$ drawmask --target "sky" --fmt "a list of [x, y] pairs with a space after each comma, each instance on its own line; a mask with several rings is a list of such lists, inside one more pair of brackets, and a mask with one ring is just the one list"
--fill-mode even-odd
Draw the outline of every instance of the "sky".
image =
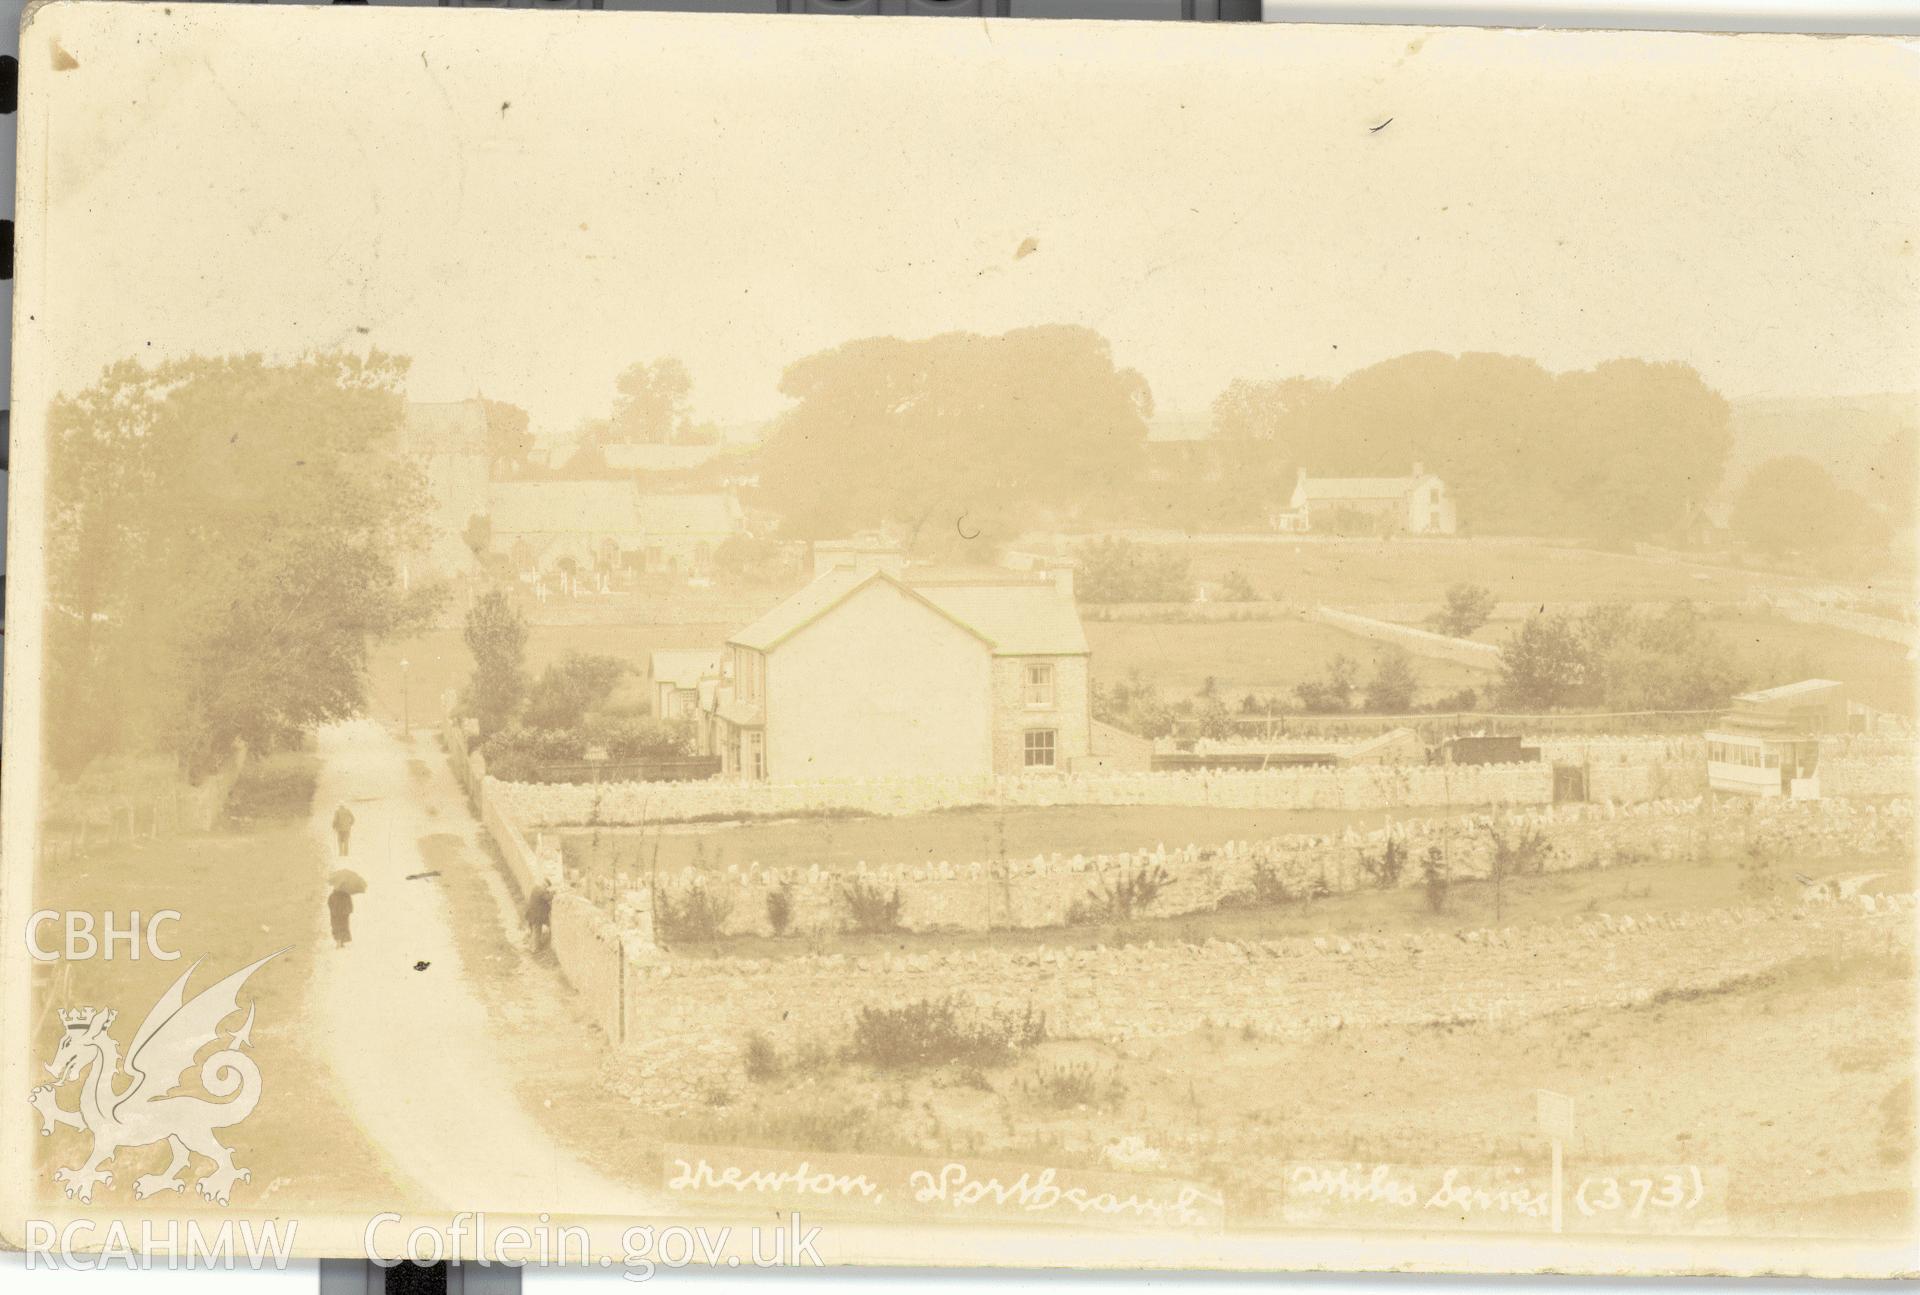
[[1918, 48], [1885, 40], [1234, 26], [692, 18], [666, 15], [354, 10], [228, 6], [44, 8], [45, 48], [29, 43], [22, 143], [43, 202], [22, 191], [22, 254], [38, 383], [71, 390], [122, 357], [371, 345], [413, 357], [410, 394], [431, 401], [481, 393], [524, 405], [545, 435], [608, 411], [615, 375], [631, 361], [677, 355], [692, 372], [697, 416], [733, 424], [778, 414], [784, 365], [853, 337], [1075, 322], [1101, 330], [1169, 412], [1201, 412], [1233, 377], [1335, 376], [1412, 349], [1509, 351], [1564, 370], [1623, 355], [1689, 361], [1728, 396], [1837, 394], [1920, 389]]

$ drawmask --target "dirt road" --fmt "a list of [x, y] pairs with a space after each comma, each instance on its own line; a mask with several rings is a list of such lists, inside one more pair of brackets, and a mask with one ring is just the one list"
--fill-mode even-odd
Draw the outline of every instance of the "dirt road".
[[[428, 873], [418, 842], [431, 833], [471, 834], [473, 819], [438, 754], [423, 746], [417, 754], [372, 720], [326, 727], [317, 737], [323, 762], [311, 824], [331, 866], [345, 864], [365, 876], [370, 890], [356, 899], [349, 947], [321, 950], [314, 996], [316, 1049], [324, 1052], [337, 1077], [340, 1100], [389, 1160], [394, 1178], [411, 1185], [402, 1207], [432, 1212], [474, 1210], [637, 1216], [659, 1208], [647, 1194], [608, 1178], [561, 1149], [516, 1099], [511, 1065], [498, 1052], [489, 1012], [463, 970], [442, 885]], [[331, 819], [342, 802], [355, 816], [348, 858], [337, 857]]]

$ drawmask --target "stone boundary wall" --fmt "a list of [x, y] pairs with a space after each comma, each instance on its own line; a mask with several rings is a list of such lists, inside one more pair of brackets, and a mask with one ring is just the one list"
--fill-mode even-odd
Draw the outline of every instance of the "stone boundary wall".
[[[1087, 772], [1047, 777], [884, 779], [804, 783], [767, 783], [728, 779], [673, 783], [523, 784], [486, 779], [504, 808], [523, 828], [635, 825], [692, 821], [792, 817], [839, 812], [899, 816], [952, 808], [1128, 805], [1226, 808], [1372, 810], [1427, 806], [1545, 805], [1553, 800], [1552, 755], [1589, 766], [1589, 800], [1627, 802], [1698, 794], [1705, 785], [1704, 749], [1661, 739], [1611, 738], [1606, 743], [1553, 740], [1542, 742], [1542, 761], [1510, 765], [1436, 765], [1300, 766], [1263, 770]], [[1832, 756], [1822, 760], [1823, 793], [1844, 797], [1912, 795], [1916, 768], [1909, 741], [1843, 738], [1878, 754]]]
[[1409, 625], [1381, 620], [1321, 605], [1314, 610], [1314, 618], [1324, 623], [1369, 639], [1396, 644], [1417, 655], [1446, 660], [1476, 668], [1489, 669], [1497, 667], [1502, 652], [1498, 645], [1457, 638]]
[[[900, 816], [973, 806], [1141, 805], [1227, 808], [1378, 809], [1425, 805], [1538, 804], [1552, 800], [1552, 770], [1541, 762], [1511, 765], [1299, 767], [1255, 771], [1123, 772], [1004, 778], [880, 779], [806, 783], [767, 783], [731, 780], [674, 783], [536, 784], [490, 782], [516, 820], [527, 827], [634, 825], [693, 820], [799, 816], [838, 811]], [[1634, 794], [1636, 782], [1623, 785], [1623, 795]]]
[[1792, 621], [1841, 629], [1909, 647], [1920, 646], [1920, 625], [1864, 613], [1829, 607], [1792, 597], [1778, 597], [1765, 600], [1762, 605], [1771, 612]]
[[[900, 896], [898, 925], [909, 932], [1029, 929], [1117, 919], [1110, 897], [1140, 875], [1166, 878], [1157, 896], [1131, 915], [1160, 918], [1210, 912], [1237, 902], [1274, 902], [1277, 891], [1296, 899], [1361, 890], [1382, 884], [1369, 864], [1381, 860], [1391, 841], [1403, 852], [1399, 886], [1418, 886], [1428, 850], [1439, 849], [1448, 878], [1465, 881], [1490, 877], [1495, 853], [1492, 830], [1513, 841], [1537, 832], [1549, 846], [1543, 872], [1686, 860], [1743, 851], [1750, 843], [1775, 844], [1798, 864], [1837, 858], [1854, 860], [1911, 855], [1913, 848], [1912, 806], [1722, 799], [1708, 815], [1703, 799], [1656, 801], [1623, 809], [1581, 804], [1521, 812], [1407, 820], [1365, 833], [1305, 834], [1094, 855], [1052, 855], [955, 863], [940, 861], [847, 867], [730, 865], [723, 869], [680, 869], [657, 876], [665, 894], [682, 902], [693, 888], [704, 888], [724, 913], [719, 930], [728, 935], [775, 935], [768, 898], [783, 891], [789, 912], [788, 934], [836, 933], [849, 926], [849, 891]], [[617, 896], [649, 883], [621, 875], [606, 891]]]
[[1838, 797], [1914, 797], [1920, 777], [1920, 768], [1910, 756], [1879, 755], [1822, 759], [1819, 768], [1822, 795]]
[[625, 1026], [625, 993], [628, 962], [645, 963], [644, 950], [637, 949], [629, 956], [627, 933], [602, 910], [576, 894], [562, 892], [555, 894], [551, 917], [552, 948], [570, 985], [579, 993], [591, 1018], [612, 1042], [621, 1042]]
[[644, 963], [654, 947], [650, 894], [631, 895], [600, 906], [570, 888], [557, 840], [540, 833], [531, 844], [503, 803], [501, 789], [509, 785], [485, 775], [483, 758], [468, 753], [463, 735], [451, 722], [443, 728], [442, 737], [453, 773], [471, 800], [485, 832], [499, 852], [517, 888], [516, 902], [523, 901], [536, 882], [545, 882], [553, 894], [550, 927], [551, 946], [564, 976], [581, 996], [590, 1017], [613, 1041], [619, 1042], [624, 1025], [623, 997], [628, 967]]
[[1523, 1020], [1551, 1013], [1646, 1004], [1661, 994], [1712, 990], [1801, 957], [1855, 950], [1912, 952], [1912, 895], [1793, 906], [1783, 904], [1500, 930], [1435, 931], [1390, 938], [1332, 938], [922, 953], [662, 962], [630, 965], [625, 999], [627, 1055], [623, 1078], [638, 1099], [668, 1111], [698, 1101], [716, 1085], [736, 1089], [743, 1083], [742, 1052], [750, 1034], [763, 1033], [783, 1057], [808, 1044], [833, 1050], [848, 1040], [858, 1010], [958, 995], [964, 1007], [980, 1012], [1040, 1011], [1051, 1036], [1112, 1041], [1177, 1038], [1204, 1027], [1301, 1040], [1335, 1029]]

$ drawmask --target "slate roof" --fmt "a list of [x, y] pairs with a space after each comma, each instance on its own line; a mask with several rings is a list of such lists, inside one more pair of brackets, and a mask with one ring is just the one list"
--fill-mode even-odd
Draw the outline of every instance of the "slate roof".
[[663, 649], [652, 652], [650, 660], [650, 675], [654, 681], [669, 684], [677, 689], [696, 689], [704, 678], [718, 673], [720, 652], [713, 649]]
[[885, 572], [835, 568], [825, 573], [755, 621], [730, 637], [729, 642], [766, 652], [833, 609], [858, 590], [879, 580], [930, 606], [983, 641], [997, 655], [1080, 655], [1089, 651], [1076, 605], [1049, 580], [1010, 572], [991, 578], [919, 581], [910, 572], [904, 579]]
[[740, 509], [731, 495], [717, 493], [699, 494], [640, 495], [636, 507], [641, 529], [651, 535], [727, 535], [738, 529]]
[[1303, 483], [1305, 498], [1311, 502], [1336, 502], [1346, 500], [1369, 500], [1400, 499], [1412, 492], [1425, 477], [1367, 478], [1315, 478], [1308, 476]]
[[488, 494], [492, 530], [496, 535], [547, 532], [631, 533], [642, 531], [638, 509], [639, 495], [631, 481], [565, 480], [557, 481], [513, 481], [493, 483]]

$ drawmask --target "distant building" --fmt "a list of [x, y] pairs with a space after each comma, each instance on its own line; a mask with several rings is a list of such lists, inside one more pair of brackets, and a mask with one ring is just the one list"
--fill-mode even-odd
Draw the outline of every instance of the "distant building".
[[862, 572], [884, 570], [896, 575], [906, 570], [908, 559], [905, 547], [898, 541], [878, 532], [869, 532], [843, 539], [813, 541], [811, 545], [811, 576], [815, 578], [837, 568], [846, 568]]
[[1705, 734], [1708, 747], [1708, 779], [1711, 790], [1769, 797], [1785, 795], [1797, 799], [1815, 799], [1820, 796], [1818, 768], [1821, 735], [1854, 732], [1865, 726], [1867, 710], [1849, 702], [1841, 682], [1811, 679], [1737, 696], [1716, 727]]
[[618, 471], [660, 472], [683, 471], [702, 466], [721, 453], [723, 447], [716, 443], [695, 444], [607, 443], [600, 447], [603, 462], [609, 470]]
[[1409, 476], [1372, 478], [1316, 478], [1300, 471], [1286, 509], [1274, 514], [1275, 529], [1335, 533], [1453, 534], [1458, 527], [1454, 503], [1442, 480], [1415, 463]]
[[402, 580], [409, 584], [416, 578], [449, 577], [473, 570], [477, 559], [465, 536], [474, 518], [487, 513], [490, 463], [485, 406], [480, 399], [449, 402], [407, 404], [401, 431], [401, 453], [422, 470], [429, 499], [426, 518], [428, 533], [424, 547], [406, 556]]
[[862, 567], [850, 561], [820, 571], [813, 582], [729, 638], [723, 650], [722, 679], [708, 705], [706, 743], [721, 758], [723, 774], [784, 781], [948, 775], [977, 776], [1065, 771], [1080, 765], [1090, 754], [1089, 650], [1076, 606], [1070, 567], [1032, 573], [995, 570], [940, 571]]
[[494, 483], [489, 492], [490, 549], [521, 576], [536, 579], [554, 575], [589, 588], [608, 589], [620, 578], [639, 573], [694, 575], [708, 573], [719, 545], [742, 530], [742, 512], [733, 497], [725, 494], [645, 495], [632, 480], [520, 480]]
[[721, 652], [713, 649], [663, 649], [652, 652], [649, 664], [649, 680], [653, 691], [652, 702], [655, 716], [664, 721], [673, 722], [696, 715], [700, 707], [702, 681], [718, 680]]

